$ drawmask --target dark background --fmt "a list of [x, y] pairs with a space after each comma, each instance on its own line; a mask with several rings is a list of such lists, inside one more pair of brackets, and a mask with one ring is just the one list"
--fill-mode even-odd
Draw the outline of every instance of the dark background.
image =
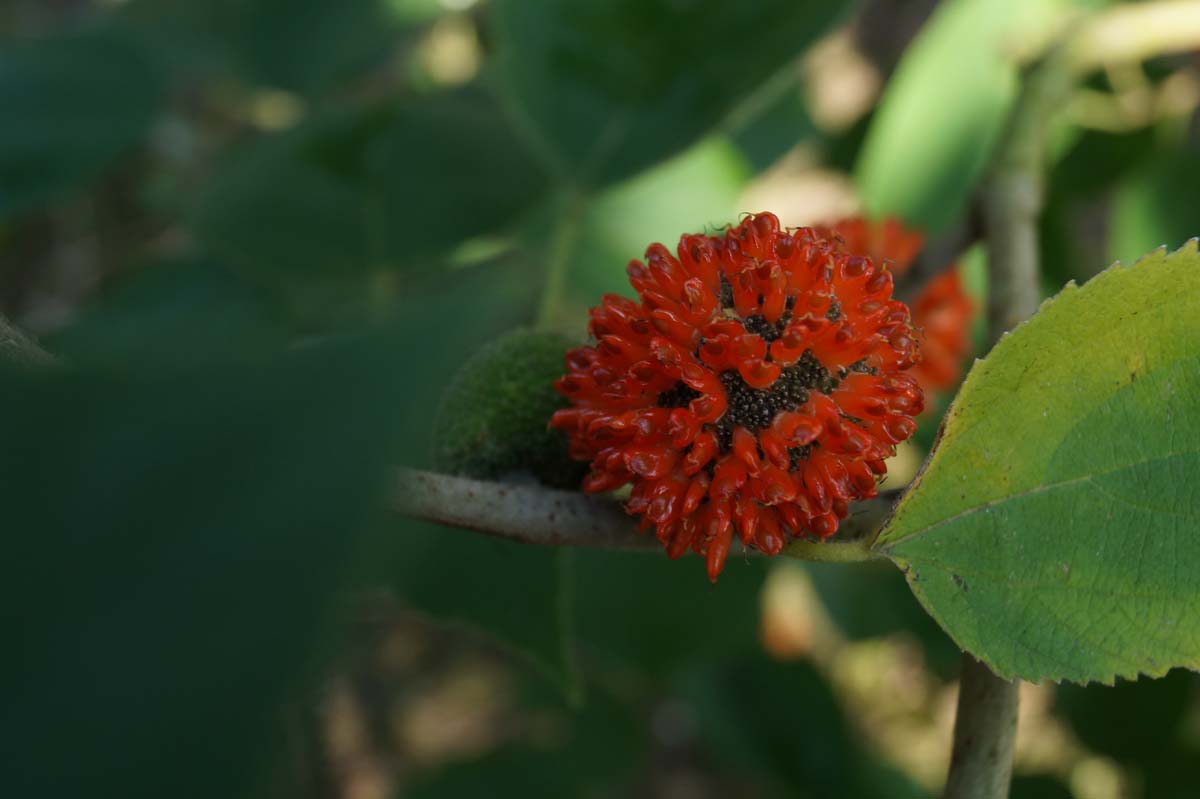
[[[947, 760], [958, 652], [920, 609], [893, 567], [821, 567], [734, 557], [715, 587], [694, 558], [671, 564], [659, 555], [540, 550], [407, 521], [388, 513], [384, 499], [395, 462], [426, 467], [439, 395], [462, 362], [501, 332], [539, 320], [581, 340], [588, 308], [605, 291], [628, 291], [622, 267], [652, 241], [720, 226], [745, 211], [774, 210], [790, 225], [827, 221], [861, 208], [859, 156], [898, 63], [927, 24], [985, 2], [868, 2], [676, 0], [0, 0], [0, 310], [70, 368], [0, 371], [0, 516], [4, 521], [0, 607], [8, 640], [0, 660], [0, 791], [9, 796], [388, 796], [921, 797], [937, 792]], [[1197, 232], [1199, 61], [1188, 55], [1095, 74], [1064, 118], [1042, 225], [1046, 290]], [[1200, 780], [1200, 701], [1196, 676], [1178, 671], [1163, 679], [1109, 687], [1025, 686], [1013, 797], [1193, 797]], [[909, 221], [944, 237], [970, 220], [971, 174], [919, 197]], [[930, 84], [929, 142], [952, 137], [957, 98]], [[954, 148], [900, 149], [887, 158], [986, 160], [987, 143], [964, 138]], [[984, 296], [982, 255], [975, 248], [960, 260], [977, 303]], [[919, 443], [902, 450], [890, 479], [903, 482], [924, 456]], [[563, 290], [544, 299], [543, 283], [560, 264]], [[918, 439], [927, 446], [937, 419], [931, 415]]]

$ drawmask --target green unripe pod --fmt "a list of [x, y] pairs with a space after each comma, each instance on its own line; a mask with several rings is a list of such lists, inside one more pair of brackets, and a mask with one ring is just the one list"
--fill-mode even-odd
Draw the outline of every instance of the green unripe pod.
[[552, 384], [565, 373], [563, 355], [576, 344], [564, 335], [517, 328], [487, 345], [465, 363], [444, 393], [434, 427], [434, 465], [439, 471], [480, 478], [494, 478], [518, 472], [529, 472], [548, 485], [577, 489], [587, 466], [568, 458], [566, 436], [547, 427], [551, 414], [568, 403]]

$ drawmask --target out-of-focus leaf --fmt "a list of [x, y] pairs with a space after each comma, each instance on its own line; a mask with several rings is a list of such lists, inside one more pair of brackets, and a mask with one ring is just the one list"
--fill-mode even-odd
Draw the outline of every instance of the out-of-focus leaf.
[[548, 158], [582, 183], [601, 184], [631, 175], [693, 143], [781, 67], [789, 62], [840, 18], [848, 3], [811, 0], [758, 0], [734, 3], [719, 0], [584, 0], [500, 0], [493, 4], [491, 17], [497, 39], [497, 67], [505, 90], [543, 142]]
[[528, 712], [534, 707], [554, 721], [556, 733], [550, 741], [510, 744], [473, 762], [454, 764], [437, 773], [425, 775], [402, 792], [403, 799], [474, 799], [498, 794], [532, 797], [572, 797], [629, 796], [632, 790], [628, 783], [643, 765], [647, 743], [645, 726], [638, 724], [639, 708], [630, 708], [604, 691], [592, 691], [585, 706], [573, 711], [566, 710], [552, 697], [523, 697], [523, 708]]
[[749, 178], [750, 169], [741, 155], [725, 138], [713, 137], [658, 167], [601, 194], [587, 211], [581, 235], [568, 271], [569, 299], [574, 305], [574, 316], [580, 336], [587, 321], [584, 309], [596, 304], [603, 293], [633, 294], [625, 270], [630, 259], [641, 259], [648, 245], [658, 240], [673, 249], [682, 234], [711, 230], [736, 221], [739, 195]]
[[1200, 546], [1194, 534], [1200, 466], [1200, 358], [1200, 259], [1194, 242], [1172, 255], [1157, 251], [1130, 267], [1111, 267], [1080, 288], [1070, 286], [1009, 335], [972, 369], [947, 417], [941, 443], [874, 545], [903, 568], [915, 594], [958, 644], [1008, 678], [1112, 682], [1115, 676], [1161, 675], [1174, 666], [1200, 666], [1200, 587], [1192, 577], [1200, 565]]
[[859, 158], [866, 138], [874, 122], [878, 107], [877, 105], [872, 108], [850, 127], [833, 135], [828, 134], [823, 147], [823, 162], [828, 168], [847, 173], [852, 172]]
[[271, 86], [311, 94], [330, 88], [339, 81], [382, 59], [396, 30], [388, 24], [396, 19], [385, 11], [383, 0], [357, 0], [353, 2], [334, 2], [323, 0], [222, 0], [222, 13], [230, 25], [227, 33], [248, 76]]
[[3, 110], [3, 122], [0, 126], [0, 218], [46, 203], [67, 190], [81, 186], [97, 177], [115, 158], [135, 147], [147, 133], [159, 105], [161, 88], [150, 60], [136, 41], [114, 29], [100, 29], [26, 42], [8, 42], [0, 47], [0, 106]]
[[1200, 235], [1200, 160], [1200, 147], [1186, 147], [1163, 153], [1143, 168], [1127, 176], [1117, 188], [1112, 206], [1108, 253], [1111, 259], [1127, 261], [1141, 253], [1162, 246], [1177, 247], [1186, 240]]
[[1195, 701], [1200, 699], [1200, 681], [1195, 674], [1182, 670], [1174, 670], [1162, 678], [1155, 680], [1118, 681], [1115, 686], [1079, 686], [1063, 684], [1055, 692], [1055, 708], [1071, 725], [1081, 742], [1090, 749], [1118, 760], [1138, 760], [1153, 756], [1179, 743], [1182, 728]]
[[[1095, 130], [1083, 131], [1069, 151], [1053, 165], [1046, 181], [1046, 196], [1039, 224], [1040, 263], [1045, 281], [1056, 291], [1072, 279], [1082, 283], [1115, 260], [1111, 247], [1113, 194], [1128, 195], [1120, 190], [1136, 183], [1135, 173], [1144, 179], [1159, 146], [1155, 128], [1149, 127], [1133, 131], [1117, 133]], [[1138, 225], [1142, 215], [1135, 209], [1123, 210], [1115, 225], [1118, 230], [1127, 230]], [[1157, 245], [1141, 245], [1130, 242], [1116, 256], [1129, 260]]]
[[206, 72], [230, 73], [249, 83], [310, 96], [322, 95], [384, 61], [409, 19], [389, 8], [389, 0], [357, 0], [351, 3], [334, 0], [210, 0], [200, 3], [189, 0], [133, 0], [120, 11], [143, 32], [150, 43], [161, 47], [165, 63], [172, 67], [197, 67]]
[[903, 633], [913, 635], [921, 642], [924, 656], [934, 671], [948, 679], [957, 676], [961, 661], [961, 651], [919, 605], [898, 571], [886, 563], [857, 565], [853, 568], [844, 568], [839, 564], [806, 563], [803, 568], [807, 571], [827, 613], [840, 631], [852, 641]]
[[275, 309], [262, 292], [249, 285], [235, 275], [211, 262], [195, 259], [146, 263], [134, 274], [89, 304], [78, 321], [47, 340], [47, 347], [73, 364], [93, 363], [122, 368], [146, 369], [150, 364], [175, 370], [208, 360], [229, 358], [231, 354], [248, 360], [282, 348], [287, 340]]
[[795, 80], [784, 83], [782, 89], [774, 93], [761, 108], [728, 128], [728, 135], [756, 173], [765, 170], [801, 142], [817, 136], [818, 130], [806, 106], [797, 73]]
[[1130, 131], [1117, 133], [1099, 130], [1084, 130], [1067, 152], [1052, 167], [1047, 182], [1049, 191], [1073, 195], [1090, 195], [1109, 190], [1116, 183], [1131, 173], [1141, 170], [1153, 157], [1155, 151], [1161, 147], [1155, 128], [1148, 127]]
[[735, 653], [758, 650], [759, 595], [766, 571], [763, 557], [744, 560], [732, 553], [717, 585], [711, 585], [705, 577], [703, 559], [690, 555], [672, 562], [662, 553], [596, 552], [576, 557], [577, 634], [582, 657], [640, 673], [646, 679], [663, 681], [673, 672], [699, 659], [721, 660]]
[[361, 282], [365, 274], [392, 266], [429, 271], [464, 239], [500, 233], [543, 196], [546, 179], [485, 94], [474, 90], [418, 99], [400, 108], [369, 108], [316, 118], [293, 130], [252, 141], [233, 154], [204, 189], [193, 215], [193, 224], [203, 243], [229, 264], [276, 284], [297, 280], [314, 285]]
[[1119, 681], [1114, 687], [1061, 685], [1055, 692], [1055, 712], [1066, 720], [1085, 746], [1116, 761], [1139, 787], [1142, 796], [1166, 799], [1185, 799], [1194, 793], [1200, 774], [1200, 740], [1194, 722], [1195, 713], [1200, 706], [1200, 676], [1181, 670], [1174, 670], [1159, 680], [1140, 679], [1135, 682]]
[[354, 123], [342, 119], [317, 122], [293, 131], [256, 140], [230, 156], [200, 195], [192, 222], [203, 246], [236, 268], [272, 280], [319, 276], [348, 278], [372, 266], [368, 201], [360, 181], [322, 160], [320, 143], [326, 136], [349, 135]]
[[0, 503], [5, 515], [5, 575], [0, 586], [6, 629], [20, 657], [3, 658], [3, 782], [10, 793], [26, 796], [244, 796], [260, 788], [273, 756], [281, 755], [285, 700], [295, 698], [332, 605], [343, 595], [345, 571], [383, 494], [399, 380], [365, 343], [331, 348], [311, 347], [247, 365], [208, 364], [167, 374], [72, 372], [64, 368], [0, 373], [0, 426], [5, 444], [0, 457]]
[[826, 682], [808, 663], [773, 663], [760, 654], [693, 668], [677, 682], [678, 690], [697, 715], [699, 736], [708, 743], [713, 755], [732, 771], [758, 778], [773, 796], [832, 797], [885, 797], [902, 799], [924, 795], [905, 775], [868, 754], [851, 732]]
[[1018, 90], [1017, 69], [1011, 54], [1015, 43], [1035, 38], [1054, 18], [1054, 12], [1072, 4], [1072, 0], [952, 0], [941, 5], [908, 49], [886, 89], [871, 124], [855, 172], [867, 212], [873, 216], [895, 215], [927, 231], [936, 231], [960, 215], [985, 166]]
[[1069, 787], [1053, 777], [1042, 775], [1026, 775], [1018, 774], [1013, 777], [1010, 796], [1016, 799], [1076, 799]]
[[403, 266], [445, 253], [467, 238], [500, 232], [544, 195], [548, 184], [541, 168], [488, 95], [473, 89], [420, 99], [398, 110], [390, 127], [373, 143], [368, 157], [371, 184], [380, 201], [375, 220], [389, 261]]
[[390, 531], [398, 539], [385, 549], [389, 551], [387, 581], [401, 601], [440, 623], [464, 628], [486, 639], [498, 642], [522, 657], [574, 701], [582, 691], [575, 668], [571, 625], [574, 553], [564, 549], [534, 546], [495, 539], [472, 532], [405, 520]]
[[439, 0], [383, 0], [384, 5], [388, 12], [404, 23], [411, 24], [426, 22], [435, 19], [446, 11], [446, 6]]
[[470, 267], [414, 276], [404, 287], [395, 314], [407, 358], [395, 367], [404, 373], [408, 388], [397, 412], [403, 423], [404, 451], [400, 454], [405, 465], [425, 469], [431, 466], [433, 424], [444, 392], [466, 361], [503, 333], [531, 322], [538, 299], [538, 284], [529, 278], [530, 271], [537, 269], [523, 252], [510, 257]]

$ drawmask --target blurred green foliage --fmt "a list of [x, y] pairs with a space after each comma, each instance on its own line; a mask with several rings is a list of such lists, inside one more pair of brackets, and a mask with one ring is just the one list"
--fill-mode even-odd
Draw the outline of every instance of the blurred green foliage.
[[0, 220], [49, 202], [62, 193], [94, 179], [114, 158], [141, 143], [160, 109], [162, 86], [142, 42], [125, 32], [106, 26], [89, 30], [69, 31], [35, 42], [13, 42], [0, 53], [0, 105], [5, 116], [0, 132]]
[[565, 3], [555, 0], [496, 0], [494, 21], [498, 40], [497, 65], [506, 93], [535, 131], [546, 158], [563, 177], [591, 186], [627, 177], [686, 147], [723, 121], [726, 115], [812, 42], [843, 14], [849, 3], [814, 0], [758, 0], [749, 4], [706, 0], [680, 3], [669, 0], [583, 0]]
[[[1015, 72], [984, 49], [997, 33], [974, 10], [1008, 23], [1008, 3], [947, 2], [906, 55], [878, 101], [844, 128], [821, 123], [800, 60], [809, 46], [867, 6], [857, 31], [864, 37], [918, 3], [677, 0], [494, 0], [477, 4], [413, 0], [130, 0], [126, 2], [13, 0], [0, 8], [0, 307], [60, 358], [56, 368], [0, 370], [0, 489], [8, 534], [3, 600], [17, 655], [4, 659], [0, 786], [17, 796], [297, 796], [294, 732], [315, 702], [331, 655], [341, 651], [346, 599], [384, 585], [407, 607], [489, 642], [502, 642], [535, 666], [518, 699], [531, 714], [552, 707], [568, 720], [541, 745], [504, 745], [474, 762], [412, 777], [414, 796], [628, 795], [684, 759], [721, 795], [921, 796], [860, 734], [824, 674], [808, 664], [767, 660], [758, 625], [765, 562], [732, 560], [714, 589], [691, 558], [675, 564], [652, 554], [546, 551], [394, 518], [386, 509], [391, 465], [431, 466], [433, 422], [446, 385], [478, 349], [541, 315], [576, 339], [601, 292], [628, 292], [623, 266], [650, 242], [723, 225], [745, 210], [746, 188], [799, 144], [811, 165], [857, 179], [867, 206], [936, 229], [962, 217], [1015, 83]], [[1051, 177], [1043, 240], [1049, 282], [1088, 278], [1106, 252], [1123, 258], [1194, 235], [1196, 132], [1173, 121], [1116, 134], [1075, 129]], [[1062, 691], [1060, 710], [1087, 744], [1143, 777], [1146, 796], [1182, 796], [1200, 747], [1175, 707], [1195, 707], [1195, 679], [1181, 674], [1164, 682]], [[812, 569], [814, 587], [848, 640], [915, 634], [936, 674], [952, 677], [954, 651], [891, 571]], [[1055, 795], [1059, 782], [1030, 780], [1014, 796]], [[547, 274], [561, 266], [562, 295], [542, 300]], [[674, 728], [688, 729], [685, 757], [671, 747]], [[1128, 734], [1117, 741], [1095, 733], [1116, 725]]]
[[263, 758], [281, 753], [278, 717], [321, 640], [381, 488], [395, 421], [390, 410], [402, 386], [370, 341], [309, 348], [264, 362], [178, 367], [159, 373], [5, 368], [0, 417], [6, 444], [0, 457], [0, 496], [9, 530], [3, 596], [5, 617], [20, 656], [5, 659], [0, 669], [6, 686], [3, 738], [6, 789], [21, 795], [236, 795], [260, 784]]

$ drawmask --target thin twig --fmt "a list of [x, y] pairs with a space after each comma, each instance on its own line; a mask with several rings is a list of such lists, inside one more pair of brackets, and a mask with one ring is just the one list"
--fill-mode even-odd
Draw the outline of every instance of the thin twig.
[[536, 484], [521, 484], [479, 480], [402, 468], [398, 473], [393, 496], [393, 508], [406, 516], [526, 543], [557, 546], [576, 546], [611, 549], [644, 549], [661, 547], [653, 536], [639, 534], [633, 521], [616, 501], [606, 497], [591, 497], [581, 493], [549, 489]]
[[1068, 67], [1066, 49], [1060, 46], [1026, 72], [1022, 91], [994, 160], [992, 168], [981, 189], [981, 198], [988, 257], [989, 282], [988, 299], [988, 340], [992, 345], [1007, 332], [1034, 313], [1040, 302], [1038, 223], [1044, 196], [1044, 175], [1049, 122], [1070, 96], [1075, 76]]
[[982, 215], [978, 202], [971, 204], [963, 218], [940, 235], [925, 243], [910, 267], [895, 282], [894, 297], [912, 306], [932, 279], [944, 273], [951, 264], [982, 237]]
[[1071, 39], [1067, 55], [1070, 67], [1075, 73], [1084, 73], [1109, 64], [1139, 62], [1167, 54], [1192, 52], [1200, 47], [1200, 3], [1196, 0], [1162, 0], [1160, 1], [1118, 6], [1092, 16]]
[[[1050, 119], [1064, 104], [1074, 84], [1074, 74], [1067, 64], [1066, 47], [1058, 47], [1025, 72], [1020, 95], [980, 193], [989, 270], [988, 317], [988, 338], [991, 345], [1037, 310], [1040, 298], [1039, 256], [1037, 226], [1043, 200], [1046, 142]], [[1003, 799], [1008, 796], [1015, 739], [1019, 689], [1016, 681], [1002, 679], [968, 653], [964, 653], [954, 734], [954, 746], [943, 799]]]
[[969, 655], [964, 653], [956, 715], [951, 761], [944, 796], [948, 799], [989, 799], [1007, 797], [1009, 790], [1018, 714], [1018, 683], [999, 679], [986, 666]]
[[[651, 533], [639, 533], [635, 520], [625, 512], [619, 500], [609, 496], [591, 497], [578, 492], [549, 489], [536, 484], [487, 481], [401, 468], [397, 476], [392, 504], [395, 510], [406, 516], [531, 544], [612, 549], [661, 549], [661, 545]], [[872, 500], [854, 505], [850, 516], [841, 523], [837, 542], [795, 541], [784, 552], [805, 560], [840, 562], [867, 560], [877, 557], [866, 545], [866, 534], [874, 530], [896, 499], [896, 492], [887, 492]]]

